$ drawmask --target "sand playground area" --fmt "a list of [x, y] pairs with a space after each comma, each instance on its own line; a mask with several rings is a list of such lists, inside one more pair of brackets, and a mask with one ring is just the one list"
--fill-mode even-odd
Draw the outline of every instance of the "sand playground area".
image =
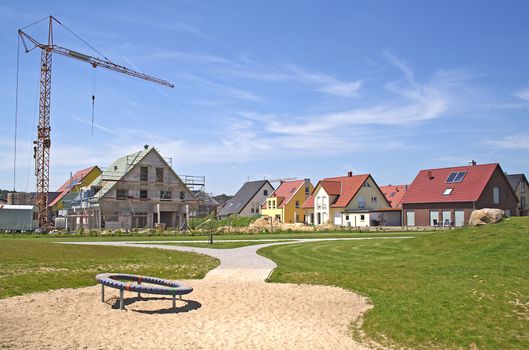
[[[275, 266], [273, 262], [254, 253], [264, 245], [250, 246], [233, 249], [213, 249], [143, 244], [134, 246], [190, 251], [215, 256], [221, 260], [220, 266], [209, 272], [203, 280], [188, 280], [183, 282], [193, 287], [194, 291], [176, 302], [177, 310], [172, 308], [172, 300], [170, 296], [145, 295], [138, 299], [136, 293], [126, 292], [125, 310], [119, 310], [118, 290], [105, 287], [105, 303], [100, 302], [100, 286], [75, 289], [66, 289], [37, 293], [0, 300], [0, 348], [13, 349], [303, 349], [366, 349], [364, 345], [356, 343], [352, 337], [351, 322], [357, 320], [371, 307], [365, 298], [337, 287], [266, 283], [265, 279]], [[99, 244], [127, 245], [123, 243], [92, 243]]]

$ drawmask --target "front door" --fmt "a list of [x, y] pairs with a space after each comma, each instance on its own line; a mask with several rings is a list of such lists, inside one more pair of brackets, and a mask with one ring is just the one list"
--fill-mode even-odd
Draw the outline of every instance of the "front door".
[[407, 211], [406, 214], [407, 222], [407, 226], [415, 226], [415, 215], [414, 211]]

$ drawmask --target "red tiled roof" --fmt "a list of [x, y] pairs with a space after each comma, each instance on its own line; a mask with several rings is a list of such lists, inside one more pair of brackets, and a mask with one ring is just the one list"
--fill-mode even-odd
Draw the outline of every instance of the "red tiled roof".
[[56, 192], [60, 192], [59, 196], [48, 205], [51, 207], [58, 203], [65, 195], [69, 193], [72, 187], [81, 182], [84, 177], [88, 175], [91, 171], [98, 167], [94, 166], [87, 168], [78, 171], [61, 186]]
[[402, 207], [401, 206], [401, 201], [403, 197], [407, 190], [408, 185], [390, 185], [386, 186], [380, 186], [380, 188], [386, 198], [390, 204], [392, 208]]
[[310, 209], [314, 208], [314, 196], [312, 195], [310, 195], [304, 202], [301, 206], [302, 209]]
[[[492, 164], [475, 165], [455, 167], [421, 170], [407, 190], [401, 202], [402, 204], [415, 203], [463, 202], [474, 202], [478, 200], [482, 193], [486, 185], [497, 168], [503, 173], [497, 162]], [[462, 181], [457, 183], [445, 183], [452, 172], [467, 171]], [[443, 192], [449, 188], [453, 189], [450, 195], [443, 195]]]
[[363, 175], [346, 176], [327, 178], [320, 181], [316, 187], [321, 184], [321, 185], [329, 195], [336, 195], [338, 196], [335, 202], [329, 206], [334, 207], [340, 207], [338, 208], [346, 207], [354, 197], [365, 181], [369, 178], [370, 174], [361, 174]]
[[326, 179], [320, 181], [320, 183], [325, 190], [328, 195], [340, 195], [341, 191], [341, 182], [339, 181], [330, 181]]
[[269, 197], [278, 197], [279, 201], [278, 202], [278, 208], [284, 207], [290, 200], [300, 187], [304, 184], [305, 180], [295, 180], [291, 181], [286, 181], [282, 182], [279, 186]]

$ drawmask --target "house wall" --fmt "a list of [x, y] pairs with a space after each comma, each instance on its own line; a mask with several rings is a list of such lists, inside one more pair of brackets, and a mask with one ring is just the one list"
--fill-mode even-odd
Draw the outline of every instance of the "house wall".
[[[518, 200], [518, 215], [522, 216], [526, 216], [529, 215], [529, 184], [524, 177], [520, 182], [515, 190], [516, 195]], [[523, 206], [523, 202], [525, 202], [525, 206]], [[524, 200], [521, 199], [524, 198]]]
[[344, 226], [357, 227], [366, 227], [370, 226], [370, 213], [368, 212], [364, 212], [362, 213], [340, 213], [342, 218], [342, 223], [340, 224]]
[[[109, 191], [99, 200], [100, 210], [105, 222], [105, 228], [114, 229], [133, 229], [133, 217], [144, 216], [146, 221], [145, 227], [152, 228], [158, 219], [158, 204], [160, 209], [160, 221], [165, 222], [167, 227], [179, 227], [186, 219], [186, 205], [190, 205], [189, 212], [196, 208], [197, 204], [194, 200], [194, 196], [181, 180], [154, 149], [149, 153], [137, 164]], [[118, 189], [128, 189], [128, 199], [116, 199], [116, 193]], [[140, 181], [140, 167], [148, 167], [148, 181]], [[156, 167], [164, 169], [162, 182], [156, 182]], [[161, 191], [171, 191], [171, 199], [161, 199]], [[147, 199], [140, 199], [140, 190], [147, 190]], [[183, 199], [179, 196], [182, 191]]]
[[[282, 222], [287, 223], [304, 222], [305, 212], [301, 207], [301, 206], [311, 193], [313, 189], [313, 185], [307, 179], [303, 185], [298, 188], [296, 192], [286, 204], [284, 205], [283, 210]], [[308, 195], [306, 195], [306, 187], [310, 188], [309, 189]], [[298, 206], [296, 209], [296, 202], [298, 202]], [[296, 214], [297, 216], [297, 222], [296, 219]]]
[[411, 211], [415, 212], [415, 226], [430, 226], [430, 212], [433, 211], [439, 212], [439, 218], [442, 219], [442, 210], [449, 210], [451, 213], [451, 222], [455, 222], [455, 210], [464, 210], [464, 221], [465, 225], [468, 224], [471, 214], [474, 209], [472, 202], [455, 202], [449, 203], [430, 203], [408, 204], [403, 204], [403, 225], [408, 227], [407, 216], [407, 212]]
[[314, 209], [312, 208], [308, 209], [304, 209], [304, 212], [305, 224], [310, 225], [314, 225]]
[[[256, 194], [252, 198], [247, 204], [240, 212], [238, 216], [246, 217], [261, 214], [261, 207], [264, 202], [267, 198], [273, 191], [273, 188], [267, 181]], [[266, 190], [266, 195], [265, 193]], [[252, 210], [253, 207], [253, 212]]]
[[[321, 186], [317, 186], [316, 191], [314, 195], [314, 220], [315, 220], [314, 224], [318, 225], [319, 224], [325, 224], [333, 222], [334, 214], [334, 209], [330, 208], [330, 203], [332, 203], [337, 196], [332, 195], [330, 196], [326, 193], [325, 189]], [[320, 203], [318, 203], [318, 197], [320, 197]]]
[[[517, 199], [507, 179], [497, 166], [494, 172], [481, 195], [476, 204], [476, 208], [498, 208], [508, 212], [508, 215], [518, 216], [517, 203]], [[493, 188], [498, 186], [500, 195], [500, 204], [493, 204]]]
[[278, 208], [278, 204], [279, 200], [278, 197], [273, 196], [275, 197], [269, 197], [264, 201], [267, 202], [267, 207], [266, 209], [262, 209], [261, 213], [262, 215], [272, 217], [270, 218], [275, 218], [279, 216], [281, 218], [281, 222], [283, 222], [284, 218], [284, 212], [283, 208]]
[[[389, 208], [390, 205], [384, 195], [379, 189], [373, 179], [370, 176], [366, 181], [370, 187], [362, 186], [346, 208], [347, 212], [348, 211], [363, 209], [371, 209], [369, 210], [384, 208]], [[365, 199], [365, 208], [360, 208], [359, 203], [359, 198], [362, 197]], [[376, 198], [376, 203], [371, 200], [372, 197]]]

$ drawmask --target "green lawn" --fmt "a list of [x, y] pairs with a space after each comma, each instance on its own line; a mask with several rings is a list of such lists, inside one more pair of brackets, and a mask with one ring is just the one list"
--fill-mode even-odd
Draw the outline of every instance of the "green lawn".
[[[323, 242], [282, 245], [260, 249], [259, 253], [277, 262], [278, 266], [269, 281], [278, 282], [335, 285], [369, 296], [375, 307], [366, 314], [361, 328], [367, 337], [382, 344], [418, 348], [468, 348], [491, 349], [529, 349], [529, 218], [509, 218], [500, 224], [476, 228], [467, 228], [419, 236], [413, 239]], [[353, 336], [361, 337], [358, 332], [353, 324]]]
[[214, 241], [213, 244], [208, 243], [196, 242], [191, 243], [185, 242], [163, 243], [159, 244], [166, 245], [173, 245], [184, 246], [204, 248], [219, 249], [230, 249], [242, 247], [247, 246], [263, 244], [270, 243], [283, 242], [287, 242], [284, 240], [277, 240], [273, 242], [265, 242], [261, 241], [257, 242], [232, 242]]
[[211, 257], [189, 253], [152, 249], [122, 247], [65, 245], [52, 243], [48, 240], [16, 239], [0, 239], [0, 298], [28, 293], [53, 289], [89, 286], [95, 284], [95, 275], [104, 272], [120, 272], [155, 276], [173, 279], [192, 279], [203, 278], [208, 271], [219, 264], [218, 260]]

